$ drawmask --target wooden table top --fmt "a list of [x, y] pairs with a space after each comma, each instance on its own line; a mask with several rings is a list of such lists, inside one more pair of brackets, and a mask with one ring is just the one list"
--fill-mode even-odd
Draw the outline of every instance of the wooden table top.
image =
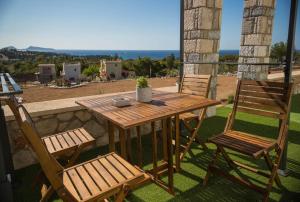
[[[95, 112], [114, 123], [116, 125], [124, 129], [127, 129], [135, 126], [142, 125], [146, 123], [151, 122], [176, 115], [186, 112], [220, 104], [220, 101], [213, 100], [198, 96], [185, 94], [164, 92], [158, 91], [153, 91], [153, 98], [152, 102], [148, 103], [141, 103], [135, 101], [135, 92], [126, 94], [97, 98], [86, 100], [77, 101], [76, 103], [94, 112]], [[116, 98], [119, 97], [125, 97], [130, 99], [131, 106], [121, 107], [116, 107], [112, 105], [112, 98]]]

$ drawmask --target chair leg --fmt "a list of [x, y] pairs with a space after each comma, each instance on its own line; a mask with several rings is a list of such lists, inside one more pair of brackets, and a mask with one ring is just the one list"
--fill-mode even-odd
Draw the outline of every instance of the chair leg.
[[124, 184], [121, 188], [121, 189], [117, 195], [116, 198], [115, 202], [120, 202], [124, 201], [125, 198], [129, 191], [129, 186], [126, 184]]
[[[266, 163], [270, 171], [272, 172], [274, 166], [268, 153], [265, 153], [264, 156]], [[276, 171], [275, 176], [275, 181], [278, 187], [282, 187], [282, 185], [278, 174]]]
[[216, 151], [217, 152], [215, 152], [213, 157], [209, 165], [208, 166], [206, 175], [203, 182], [203, 186], [206, 186], [209, 178], [211, 174], [212, 170], [211, 172], [211, 167], [215, 165], [216, 162], [221, 151], [218, 146]]
[[39, 201], [42, 202], [47, 202], [54, 192], [54, 190], [52, 186], [50, 185], [47, 189], [47, 186], [45, 185], [43, 185], [41, 190], [42, 196], [41, 200]]
[[219, 148], [225, 160], [229, 166], [230, 167], [233, 169], [236, 168], [235, 163], [233, 161], [226, 152], [224, 148], [219, 146]]
[[67, 165], [64, 167], [67, 168], [73, 166], [78, 157], [82, 151], [84, 147], [82, 144], [78, 146], [76, 150], [73, 154], [72, 156], [68, 161]]

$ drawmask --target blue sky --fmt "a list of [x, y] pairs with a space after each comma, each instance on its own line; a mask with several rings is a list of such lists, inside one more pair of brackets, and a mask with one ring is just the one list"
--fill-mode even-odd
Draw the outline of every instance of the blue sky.
[[[0, 47], [11, 45], [21, 48], [25, 48], [31, 45], [45, 47], [61, 49], [101, 49], [106, 50], [110, 49], [121, 50], [154, 50], [179, 49], [179, 21], [180, 15], [179, 0], [66, 0], [0, 0]], [[243, 7], [243, 0], [223, 0], [223, 9], [221, 39], [221, 49], [239, 49]], [[277, 0], [273, 37], [273, 42], [286, 41], [287, 37], [289, 6], [290, 0]], [[298, 12], [298, 21], [297, 34], [300, 35], [300, 12]], [[296, 38], [296, 45], [299, 50], [300, 44], [300, 40]]]

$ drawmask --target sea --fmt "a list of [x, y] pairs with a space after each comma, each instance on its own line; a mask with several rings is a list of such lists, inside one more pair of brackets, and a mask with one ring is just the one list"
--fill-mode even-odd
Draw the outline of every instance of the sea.
[[[169, 55], [174, 54], [175, 57], [178, 58], [180, 57], [180, 51], [178, 50], [57, 50], [54, 52], [61, 53], [62, 53], [75, 56], [99, 56], [104, 55], [113, 56], [117, 55], [123, 59], [125, 60], [132, 59], [136, 59], [140, 57], [142, 58], [145, 57], [149, 57], [153, 59], [162, 59]], [[239, 54], [239, 50], [220, 50], [219, 54], [221, 55], [219, 56], [230, 55], [237, 55]]]

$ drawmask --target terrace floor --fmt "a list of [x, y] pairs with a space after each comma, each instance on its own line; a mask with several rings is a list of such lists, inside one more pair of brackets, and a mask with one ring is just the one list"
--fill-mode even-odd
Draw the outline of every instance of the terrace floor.
[[[231, 182], [221, 177], [213, 176], [210, 179], [207, 187], [202, 186], [203, 179], [205, 175], [207, 166], [211, 158], [215, 148], [212, 144], [208, 144], [209, 150], [204, 152], [196, 143], [193, 147], [192, 152], [187, 155], [182, 164], [182, 171], [174, 175], [174, 182], [176, 195], [172, 196], [156, 185], [154, 184], [149, 184], [131, 193], [127, 198], [128, 201], [261, 201], [261, 195], [242, 186]], [[289, 129], [288, 150], [288, 168], [290, 171], [289, 177], [281, 177], [284, 188], [280, 190], [274, 183], [272, 191], [270, 195], [270, 201], [300, 201], [300, 104], [300, 95], [293, 97], [293, 105], [291, 111], [291, 121]], [[40, 197], [39, 190], [37, 186], [32, 185], [35, 175], [39, 169], [39, 165], [35, 165], [16, 171], [16, 178], [18, 182], [16, 186], [15, 197], [15, 201], [38, 201]], [[241, 113], [238, 116], [238, 120], [235, 125], [236, 129], [261, 135], [270, 138], [276, 138], [277, 126], [277, 122], [271, 119], [254, 116]], [[206, 119], [200, 132], [202, 138], [207, 138], [218, 133], [222, 132], [225, 125], [227, 115], [231, 110], [230, 106], [217, 108], [217, 116]], [[146, 168], [151, 166], [151, 146], [150, 135], [145, 135], [143, 139], [144, 152], [145, 156], [144, 163]], [[87, 160], [97, 156], [108, 152], [108, 147], [101, 147], [82, 154], [80, 158], [81, 161]], [[266, 182], [265, 178], [257, 176], [245, 171], [244, 174], [250, 177], [251, 181], [257, 183]], [[236, 153], [230, 152], [231, 156], [236, 160], [246, 162], [247, 158]], [[266, 169], [265, 162], [262, 160], [257, 162]], [[53, 196], [51, 201], [60, 201], [57, 196]], [[225, 162], [221, 162], [221, 167], [227, 169]], [[135, 142], [133, 139], [133, 152], [136, 147]], [[250, 165], [254, 166], [253, 160]]]

